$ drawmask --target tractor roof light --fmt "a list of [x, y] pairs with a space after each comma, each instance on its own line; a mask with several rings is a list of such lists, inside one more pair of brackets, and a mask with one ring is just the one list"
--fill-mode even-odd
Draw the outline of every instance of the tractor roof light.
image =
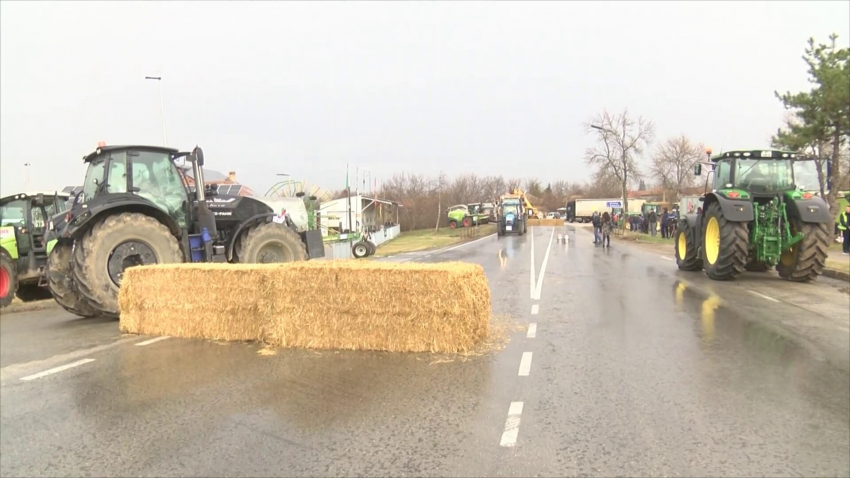
[[786, 153], [785, 153], [781, 156], [784, 158], [788, 158], [790, 156]]
[[743, 153], [743, 154], [744, 157], [748, 157], [752, 154], [748, 152], [744, 152], [746, 153]]

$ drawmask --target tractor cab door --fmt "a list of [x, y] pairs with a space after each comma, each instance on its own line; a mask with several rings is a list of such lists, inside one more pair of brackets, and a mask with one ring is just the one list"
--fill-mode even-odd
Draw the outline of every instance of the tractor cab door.
[[176, 166], [168, 153], [151, 151], [127, 151], [127, 157], [131, 173], [128, 178], [127, 189], [133, 194], [151, 201], [170, 216], [182, 228], [186, 228], [189, 200], [188, 193]]
[[725, 189], [732, 186], [732, 160], [730, 159], [718, 161], [715, 165], [714, 189], [716, 190]]
[[43, 202], [39, 203], [35, 197], [30, 200], [28, 211], [28, 228], [30, 243], [30, 247], [34, 252], [39, 253], [46, 252], [46, 242], [47, 224], [49, 216]]

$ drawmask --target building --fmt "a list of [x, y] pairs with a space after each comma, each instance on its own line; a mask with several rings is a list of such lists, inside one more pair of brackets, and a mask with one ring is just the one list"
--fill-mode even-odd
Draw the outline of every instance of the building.
[[[347, 231], [354, 231], [369, 232], [397, 225], [399, 204], [392, 201], [359, 195], [352, 195], [350, 199], [350, 209], [347, 205], [350, 198], [342, 198], [324, 202], [319, 207], [322, 234], [326, 236], [329, 230], [339, 233]], [[349, 217], [353, 226], [349, 226]]]

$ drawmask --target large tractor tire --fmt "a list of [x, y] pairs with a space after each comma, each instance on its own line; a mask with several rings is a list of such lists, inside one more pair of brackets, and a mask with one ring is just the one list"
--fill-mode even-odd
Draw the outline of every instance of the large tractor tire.
[[451, 229], [455, 229], [459, 226], [458, 225], [457, 221], [453, 220], [450, 220], [449, 223], [449, 228]]
[[41, 300], [51, 299], [52, 297], [51, 293], [46, 287], [39, 287], [37, 283], [29, 283], [25, 284], [19, 284], [16, 296], [23, 302], [31, 302]]
[[464, 217], [462, 221], [463, 228], [464, 227], [472, 227], [473, 225], [473, 221], [472, 217]]
[[815, 279], [822, 274], [826, 259], [829, 243], [829, 225], [824, 223], [804, 223], [797, 219], [789, 219], [792, 236], [801, 231], [804, 236], [802, 240], [783, 252], [777, 265], [777, 270], [780, 276], [790, 281], [807, 282]]
[[152, 217], [137, 213], [121, 213], [107, 217], [96, 224], [77, 241], [74, 248], [72, 274], [77, 290], [100, 315], [117, 318], [119, 314], [118, 293], [124, 270], [132, 266], [183, 262], [184, 259], [177, 240], [167, 227]]
[[729, 221], [723, 215], [720, 205], [714, 201], [706, 209], [703, 222], [702, 237], [702, 253], [703, 267], [709, 278], [716, 280], [732, 280], [743, 271], [748, 258], [748, 229], [746, 223]]
[[72, 283], [71, 271], [72, 251], [73, 246], [69, 244], [56, 244], [48, 257], [47, 266], [48, 288], [54, 299], [62, 308], [73, 314], [84, 317], [95, 317], [96, 312], [79, 293], [74, 290]]
[[248, 229], [240, 238], [238, 245], [237, 256], [240, 263], [281, 263], [307, 260], [308, 256], [305, 244], [301, 240], [299, 234], [283, 224], [269, 222], [259, 224]]
[[17, 283], [17, 276], [14, 262], [4, 253], [0, 253], [0, 308], [8, 306], [12, 301], [14, 299], [18, 284]]
[[355, 258], [362, 258], [367, 256], [369, 249], [366, 243], [361, 241], [353, 244], [352, 247], [352, 253]]
[[699, 253], [697, 237], [696, 236], [696, 229], [688, 225], [687, 221], [681, 221], [677, 231], [675, 245], [676, 260], [679, 269], [685, 271], [697, 271], [703, 269], [703, 263]]
[[366, 240], [365, 242], [367, 246], [368, 250], [367, 256], [372, 256], [376, 253], [377, 247], [374, 243], [369, 240]]

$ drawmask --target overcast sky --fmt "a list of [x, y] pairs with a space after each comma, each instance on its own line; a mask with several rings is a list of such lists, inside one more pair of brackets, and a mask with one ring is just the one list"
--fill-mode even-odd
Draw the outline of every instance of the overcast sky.
[[162, 144], [157, 84], [143, 77], [162, 74], [168, 144], [183, 150], [202, 145], [211, 170], [237, 170], [239, 179], [261, 193], [273, 183], [275, 173], [286, 173], [333, 190], [344, 186], [346, 163], [370, 169], [378, 179], [400, 172], [459, 174], [469, 172], [576, 181], [591, 175], [581, 156], [593, 140], [583, 132], [582, 123], [601, 110], [626, 108], [655, 121], [659, 139], [682, 133], [715, 148], [764, 146], [782, 121], [784, 111], [772, 92], [808, 88], [802, 52], [810, 35], [824, 42], [834, 31], [843, 46], [850, 40], [850, 2], [594, 2], [491, 3], [469, 2], [340, 3], [322, 2], [60, 3], [3, 1], [0, 5], [0, 185], [3, 196], [25, 189], [24, 163], [31, 162], [30, 189], [52, 189], [81, 183], [85, 169], [81, 160], [101, 139], [109, 144]]

